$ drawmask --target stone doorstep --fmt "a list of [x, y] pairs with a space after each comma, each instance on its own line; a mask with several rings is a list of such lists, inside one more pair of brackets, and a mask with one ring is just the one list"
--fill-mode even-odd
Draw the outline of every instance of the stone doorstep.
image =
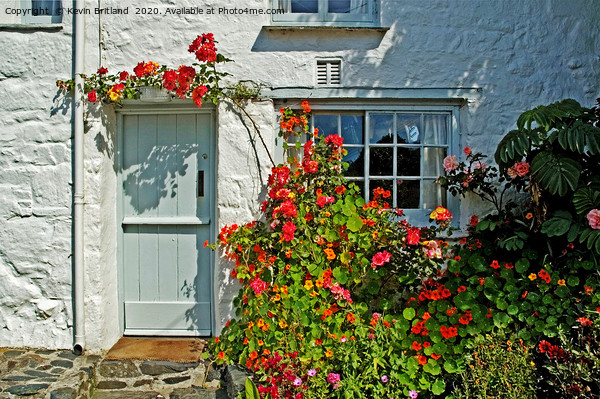
[[[224, 382], [228, 378], [223, 376], [226, 370], [216, 370], [211, 367], [207, 368], [204, 362], [190, 363], [180, 363], [164, 361], [132, 360], [105, 360], [100, 362], [96, 370], [93, 399], [130, 398], [180, 398], [184, 399], [203, 398], [228, 398]], [[237, 395], [229, 397], [237, 398]]]

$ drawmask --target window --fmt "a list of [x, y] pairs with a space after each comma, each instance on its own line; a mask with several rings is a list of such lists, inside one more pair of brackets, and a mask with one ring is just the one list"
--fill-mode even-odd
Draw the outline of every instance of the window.
[[[9, 25], [20, 25], [23, 29], [28, 29], [32, 26], [35, 27], [39, 25], [47, 25], [56, 24], [59, 28], [62, 21], [62, 0], [3, 0], [2, 5], [2, 12], [0, 12], [0, 24]], [[52, 28], [56, 28], [54, 25]]]
[[391, 206], [403, 209], [412, 224], [426, 224], [428, 220], [428, 213], [437, 206], [449, 207], [452, 211], [453, 205], [447, 194], [434, 180], [443, 173], [443, 160], [446, 155], [452, 153], [457, 142], [456, 114], [452, 106], [447, 107], [429, 107], [425, 109], [393, 109], [380, 111], [376, 109], [355, 111], [319, 111], [313, 108], [312, 124], [322, 135], [337, 134], [344, 138], [344, 148], [349, 152], [344, 160], [349, 165], [345, 172], [346, 177], [361, 187], [367, 201], [371, 198], [373, 188], [380, 187], [390, 191], [392, 195], [389, 202]]
[[43, 24], [58, 23], [62, 22], [62, 14], [59, 10], [62, 6], [62, 0], [22, 0], [23, 7], [32, 10], [23, 17], [23, 23], [36, 23]]
[[284, 25], [328, 26], [377, 26], [377, 0], [273, 0], [275, 8], [284, 10], [283, 14], [273, 14], [273, 22]]

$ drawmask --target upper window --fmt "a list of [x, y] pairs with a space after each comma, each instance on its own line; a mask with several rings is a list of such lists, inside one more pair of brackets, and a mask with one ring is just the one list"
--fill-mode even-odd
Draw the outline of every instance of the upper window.
[[324, 135], [337, 134], [344, 138], [344, 147], [348, 152], [344, 160], [349, 165], [345, 172], [346, 178], [355, 182], [362, 188], [366, 201], [370, 199], [374, 188], [381, 187], [391, 192], [390, 205], [404, 210], [412, 224], [426, 224], [429, 212], [438, 206], [453, 207], [449, 202], [448, 194], [434, 180], [443, 173], [443, 158], [452, 151], [452, 147], [457, 141], [455, 117], [451, 108], [437, 110], [429, 110], [417, 111], [411, 110], [342, 112], [314, 111], [312, 120], [315, 127]]
[[377, 26], [377, 0], [273, 0], [275, 8], [282, 9], [284, 12], [280, 14], [273, 14], [273, 22], [282, 24], [314, 26]]
[[22, 4], [30, 11], [23, 16], [23, 23], [36, 23], [43, 24], [58, 23], [62, 22], [62, 14], [61, 10], [62, 4], [62, 0], [22, 0]]

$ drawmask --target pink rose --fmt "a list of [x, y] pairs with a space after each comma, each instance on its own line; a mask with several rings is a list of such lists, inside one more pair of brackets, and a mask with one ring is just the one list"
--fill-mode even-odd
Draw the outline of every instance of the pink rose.
[[456, 155], [451, 155], [446, 157], [445, 157], [443, 161], [443, 166], [446, 172], [450, 172], [456, 169], [459, 165]]
[[598, 209], [593, 209], [588, 213], [587, 217], [589, 224], [592, 229], [600, 229], [600, 210]]
[[513, 165], [514, 170], [516, 174], [520, 177], [522, 177], [528, 174], [529, 172], [530, 167], [528, 163], [526, 162], [518, 162]]
[[507, 170], [507, 174], [510, 178], [514, 178], [513, 179], [517, 177], [517, 173], [514, 167], [509, 167]]
[[391, 255], [390, 253], [384, 250], [384, 251], [376, 253], [373, 257], [371, 266], [374, 270], [377, 266], [381, 266], [385, 263], [390, 261]]
[[411, 245], [415, 245], [419, 243], [420, 237], [420, 229], [415, 227], [412, 227], [407, 230], [407, 244]]

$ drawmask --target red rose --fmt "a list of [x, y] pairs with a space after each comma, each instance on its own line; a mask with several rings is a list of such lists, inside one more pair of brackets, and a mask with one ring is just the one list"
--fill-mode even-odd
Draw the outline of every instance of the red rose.
[[97, 72], [99, 75], [103, 75], [107, 73], [108, 73], [108, 72], [107, 68], [103, 67], [102, 67], [98, 69]]
[[129, 73], [126, 71], [122, 71], [124, 72], [121, 72], [119, 77], [120, 79], [120, 80], [124, 81], [128, 79], [129, 77]]
[[88, 92], [88, 101], [91, 102], [96, 102], [97, 100], [97, 95], [96, 91], [90, 91], [92, 92]]

